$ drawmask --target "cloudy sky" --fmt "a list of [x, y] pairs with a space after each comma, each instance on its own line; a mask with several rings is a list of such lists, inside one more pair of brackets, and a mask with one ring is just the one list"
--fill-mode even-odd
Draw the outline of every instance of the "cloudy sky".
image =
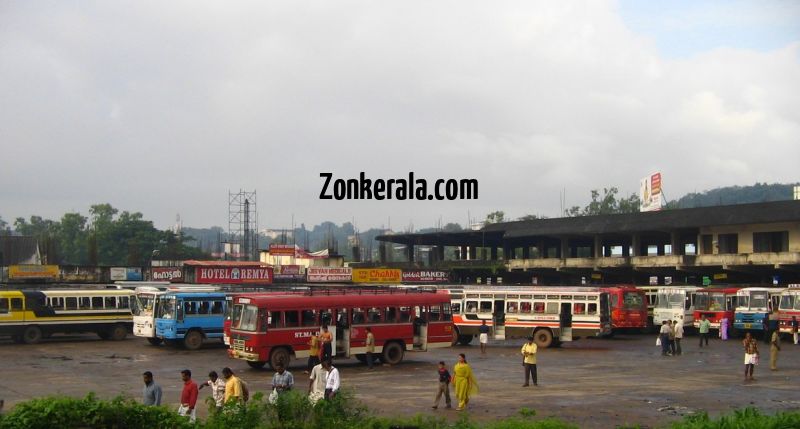
[[[514, 218], [531, 213], [558, 216], [562, 189], [569, 205], [585, 205], [591, 189], [617, 185], [625, 195], [637, 191], [640, 178], [660, 170], [667, 199], [720, 186], [800, 181], [800, 2], [612, 1], [260, 1], [248, 2], [158, 1], [100, 2], [3, 0], [0, 6], [0, 216], [7, 221], [36, 214], [56, 219], [69, 210], [87, 214], [90, 204], [108, 202], [123, 210], [140, 211], [160, 227], [172, 225], [178, 212], [187, 226], [227, 226], [228, 190], [257, 190], [260, 227], [287, 227], [294, 213], [296, 224], [355, 220], [360, 228], [390, 224], [396, 229], [431, 226], [440, 221], [466, 223], [468, 213], [477, 219], [498, 208]], [[342, 178], [356, 177], [361, 170], [373, 178], [403, 177], [410, 171], [424, 178], [478, 178], [480, 200], [443, 202], [319, 201], [320, 173], [329, 171]]]

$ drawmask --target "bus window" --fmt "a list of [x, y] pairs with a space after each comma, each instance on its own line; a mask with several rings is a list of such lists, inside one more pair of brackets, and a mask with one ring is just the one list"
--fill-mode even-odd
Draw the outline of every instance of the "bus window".
[[78, 299], [75, 297], [68, 297], [65, 299], [66, 309], [69, 310], [77, 310], [78, 308]]
[[299, 320], [297, 311], [291, 310], [293, 311], [286, 311], [284, 312], [285, 322], [285, 327], [298, 327], [299, 325]]
[[450, 307], [446, 304], [443, 305], [442, 320], [445, 321], [450, 321], [452, 320], [452, 316]]
[[426, 306], [417, 306], [416, 309], [416, 313], [417, 313], [416, 317], [415, 322], [421, 321], [422, 322], [427, 322], [429, 314], [428, 313], [428, 307]]
[[83, 309], [87, 309], [91, 308], [91, 302], [89, 297], [81, 297], [79, 298], [80, 308]]
[[104, 301], [105, 308], [109, 309], [113, 309], [117, 307], [116, 302], [116, 297], [106, 297], [105, 296]]
[[208, 301], [203, 301], [199, 303], [199, 305], [198, 314], [207, 315], [209, 314], [210, 310], [210, 302]]
[[580, 315], [585, 314], [585, 304], [583, 303], [575, 303], [574, 306], [573, 310], [573, 314], [577, 314], [575, 315], [582, 314]]
[[618, 308], [619, 306], [619, 296], [616, 294], [612, 294], [611, 297], [611, 308]]
[[506, 313], [517, 313], [518, 309], [518, 303], [516, 302], [508, 302], [507, 305]]
[[451, 306], [452, 313], [459, 314], [461, 313], [461, 303], [459, 302], [455, 303], [452, 303]]
[[103, 301], [103, 297], [92, 297], [91, 300], [91, 304], [92, 308], [96, 309], [100, 309], [104, 307]]
[[[399, 315], [400, 317], [398, 321], [400, 323], [407, 323], [411, 321], [411, 313], [412, 309], [409, 307], [400, 307], [400, 311]], [[448, 310], [449, 312], [449, 307]]]
[[9, 300], [6, 298], [0, 298], [0, 314], [8, 314], [9, 312]]
[[11, 310], [14, 311], [19, 311], [23, 310], [23, 300], [20, 298], [11, 298]]
[[[348, 319], [348, 312], [347, 308], [339, 308], [337, 311], [336, 327], [340, 329], [344, 329], [349, 326]], [[336, 334], [339, 335], [341, 334]]]
[[332, 324], [333, 320], [333, 310], [331, 309], [322, 309], [324, 310], [320, 310], [320, 325], [323, 326], [329, 326]]
[[588, 305], [588, 309], [587, 314], [592, 315], [598, 314], [597, 313], [597, 304], [595, 303], [589, 303]]
[[211, 308], [211, 314], [223, 314], [224, 302], [222, 301], [214, 301]]
[[388, 323], [396, 323], [397, 319], [398, 311], [396, 307], [386, 307], [384, 311], [385, 311], [385, 322]]
[[492, 311], [492, 301], [480, 301], [480, 307], [479, 312], [482, 313], [491, 313]]
[[436, 305], [432, 305], [430, 308], [429, 319], [429, 321], [438, 321], [441, 319], [440, 310], [441, 310], [440, 306]]
[[369, 323], [380, 323], [381, 321], [381, 309], [380, 309], [376, 307], [373, 307], [368, 310], [368, 319]]
[[316, 326], [318, 325], [317, 320], [317, 312], [314, 310], [302, 310], [302, 326], [307, 327]]
[[[184, 310], [184, 316], [189, 316], [196, 315], [198, 311], [197, 308], [197, 304], [199, 303], [192, 301], [185, 301], [183, 306]], [[251, 323], [255, 323], [254, 321]]]
[[559, 312], [559, 303], [557, 302], [547, 302], [545, 312], [548, 314], [558, 314]]
[[467, 301], [466, 303], [467, 313], [477, 313], [478, 306], [477, 301]]
[[361, 324], [365, 323], [365, 318], [364, 309], [360, 308], [353, 308], [352, 310], [351, 308], [352, 314], [352, 323], [355, 324]]
[[531, 302], [521, 302], [520, 305], [520, 313], [526, 314], [530, 314], [532, 310], [532, 306]]
[[129, 297], [127, 296], [123, 296], [118, 298], [118, 308], [129, 308]]
[[280, 311], [272, 311], [270, 312], [269, 313], [268, 322], [269, 328], [278, 328], [283, 327], [281, 319], [282, 315]]

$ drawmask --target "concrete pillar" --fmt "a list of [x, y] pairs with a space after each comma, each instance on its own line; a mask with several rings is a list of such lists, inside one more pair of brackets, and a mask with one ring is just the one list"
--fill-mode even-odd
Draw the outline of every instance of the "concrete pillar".
[[670, 237], [670, 242], [672, 249], [672, 255], [685, 255], [685, 248], [681, 240], [680, 235], [676, 232], [671, 232]]
[[537, 244], [537, 248], [539, 252], [538, 258], [540, 259], [544, 259], [547, 255], [547, 249], [546, 242], [544, 239], [540, 239]]
[[638, 234], [634, 234], [632, 237], [632, 255], [630, 256], [642, 256], [641, 241], [641, 236]]
[[387, 260], [386, 243], [382, 243], [378, 246], [379, 254], [379, 260], [381, 264], [383, 264], [387, 262]]
[[405, 250], [408, 263], [409, 262], [414, 262], [415, 257], [414, 246], [415, 245], [407, 245]]
[[491, 260], [493, 261], [497, 261], [498, 259], [498, 249], [496, 246], [492, 246], [491, 249]]
[[526, 245], [522, 248], [522, 259], [530, 259], [530, 246]]
[[560, 252], [559, 257], [563, 259], [565, 258], [569, 258], [570, 257], [569, 248], [569, 242], [568, 238], [561, 238], [560, 243]]
[[438, 261], [444, 261], [445, 259], [445, 246], [441, 245], [440, 246], [436, 246], [436, 252]]
[[656, 245], [657, 249], [657, 255], [660, 256], [664, 256], [665, 254], [665, 244], [663, 243], [659, 243]]
[[469, 259], [472, 260], [476, 260], [477, 258], [477, 247], [473, 246], [470, 246], [469, 249]]
[[599, 235], [595, 235], [594, 238], [594, 246], [593, 250], [592, 257], [597, 258], [603, 256], [603, 252], [602, 239]]

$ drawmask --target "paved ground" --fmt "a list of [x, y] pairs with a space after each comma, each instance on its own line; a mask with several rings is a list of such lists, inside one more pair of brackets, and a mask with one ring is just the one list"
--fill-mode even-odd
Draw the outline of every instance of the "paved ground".
[[[480, 386], [480, 394], [473, 399], [468, 412], [478, 419], [489, 419], [516, 414], [521, 407], [534, 408], [540, 416], [555, 416], [588, 427], [606, 428], [634, 422], [655, 428], [690, 412], [705, 410], [714, 415], [739, 407], [754, 406], [770, 412], [800, 408], [800, 348], [784, 341], [778, 371], [770, 372], [768, 366], [768, 347], [761, 342], [762, 363], [756, 370], [754, 382], [743, 382], [743, 352], [739, 341], [712, 341], [710, 348], [698, 349], [695, 336], [684, 339], [684, 355], [676, 357], [661, 357], [653, 335], [631, 335], [605, 339], [580, 340], [561, 347], [539, 351], [539, 387], [522, 387], [522, 367], [518, 341], [492, 342], [486, 357], [481, 357], [477, 346], [461, 346], [424, 353], [408, 353], [403, 364], [368, 371], [354, 359], [339, 362], [344, 387], [351, 388], [368, 407], [380, 414], [406, 416], [418, 413], [430, 413], [457, 418], [457, 411], [430, 409], [436, 389], [436, 361], [445, 360], [450, 367], [459, 353], [465, 353], [475, 372]], [[180, 369], [189, 368], [198, 376], [229, 365], [258, 391], [266, 390], [273, 374], [268, 370], [252, 370], [243, 361], [229, 360], [221, 344], [207, 344], [203, 349], [193, 352], [163, 346], [155, 347], [138, 338], [117, 342], [102, 341], [89, 336], [56, 337], [34, 346], [17, 345], [8, 340], [0, 340], [0, 398], [5, 398], [7, 408], [20, 401], [47, 394], [82, 396], [92, 390], [103, 398], [123, 393], [139, 398], [142, 372], [150, 369], [164, 388], [165, 402], [177, 404], [180, 390]], [[290, 368], [298, 381], [303, 378], [301, 362], [293, 361]], [[200, 397], [205, 398], [209, 391], [203, 390]]]

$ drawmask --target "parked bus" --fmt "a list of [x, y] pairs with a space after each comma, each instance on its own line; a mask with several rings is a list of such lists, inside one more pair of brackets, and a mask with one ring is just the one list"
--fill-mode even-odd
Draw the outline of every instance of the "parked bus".
[[657, 327], [661, 325], [663, 321], [678, 321], [683, 320], [684, 328], [693, 327], [694, 315], [694, 304], [696, 292], [701, 288], [694, 286], [663, 286], [658, 289], [657, 296], [657, 303], [654, 309], [653, 324]]
[[740, 287], [723, 287], [721, 288], [707, 288], [696, 291], [695, 298], [695, 309], [693, 317], [693, 327], [699, 328], [700, 318], [704, 315], [709, 322], [712, 329], [720, 329], [720, 320], [727, 318], [731, 336], [734, 336], [733, 324], [735, 309], [737, 305], [737, 291], [741, 289]]
[[780, 333], [791, 335], [792, 333], [792, 328], [791, 324], [793, 316], [800, 322], [800, 285], [789, 285], [789, 288], [784, 290], [780, 295], [779, 312], [779, 325]]
[[454, 341], [466, 345], [479, 333], [479, 328], [484, 320], [490, 328], [495, 339], [504, 339], [508, 337], [524, 337], [533, 336], [538, 347], [549, 347], [554, 341], [565, 342], [582, 337], [607, 335], [611, 333], [609, 295], [598, 288], [588, 287], [497, 286], [493, 287], [467, 286], [463, 288], [463, 300], [453, 305], [454, 313], [453, 318], [455, 325]]
[[648, 326], [652, 328], [654, 325], [653, 321], [654, 315], [654, 309], [657, 303], [658, 289], [662, 286], [636, 286], [636, 288], [644, 292], [646, 297], [648, 316]]
[[611, 311], [611, 319], [612, 329], [644, 329], [648, 327], [648, 311], [647, 300], [645, 292], [632, 286], [621, 286], [602, 287], [601, 290], [608, 293]]
[[133, 334], [138, 337], [146, 338], [151, 345], [160, 345], [164, 340], [156, 335], [156, 327], [155, 320], [158, 309], [159, 300], [161, 296], [169, 291], [198, 291], [202, 292], [206, 291], [210, 292], [219, 290], [218, 287], [203, 285], [176, 285], [165, 282], [139, 282], [147, 285], [136, 287], [131, 307], [133, 315]]
[[44, 291], [10, 290], [0, 291], [0, 335], [9, 335], [18, 343], [34, 344], [56, 333], [70, 333], [93, 332], [103, 339], [123, 340], [131, 329], [132, 319], [130, 307], [132, 291], [121, 289], [83, 289], [79, 290], [57, 289]]
[[288, 366], [290, 359], [300, 359], [309, 357], [309, 338], [325, 324], [333, 336], [332, 352], [335, 357], [355, 357], [361, 361], [366, 361], [366, 326], [371, 328], [375, 338], [375, 353], [384, 363], [397, 364], [402, 360], [406, 351], [424, 351], [434, 348], [450, 346], [453, 328], [449, 293], [394, 290], [389, 289], [362, 291], [344, 289], [340, 291], [286, 295], [236, 295], [233, 299], [230, 357], [247, 361], [251, 367], [259, 368], [268, 363], [273, 368], [280, 362]]
[[224, 292], [170, 291], [158, 296], [158, 308], [155, 321], [156, 337], [168, 343], [174, 343], [181, 342], [186, 349], [195, 350], [201, 347], [205, 339], [223, 338], [223, 323], [225, 316], [226, 296]]
[[737, 290], [737, 305], [735, 309], [734, 322], [733, 327], [738, 330], [762, 332], [767, 333], [763, 330], [766, 323], [769, 330], [777, 329], [778, 323], [778, 316], [777, 311], [779, 306], [775, 301], [779, 304], [782, 289], [758, 287], [749, 287]]

